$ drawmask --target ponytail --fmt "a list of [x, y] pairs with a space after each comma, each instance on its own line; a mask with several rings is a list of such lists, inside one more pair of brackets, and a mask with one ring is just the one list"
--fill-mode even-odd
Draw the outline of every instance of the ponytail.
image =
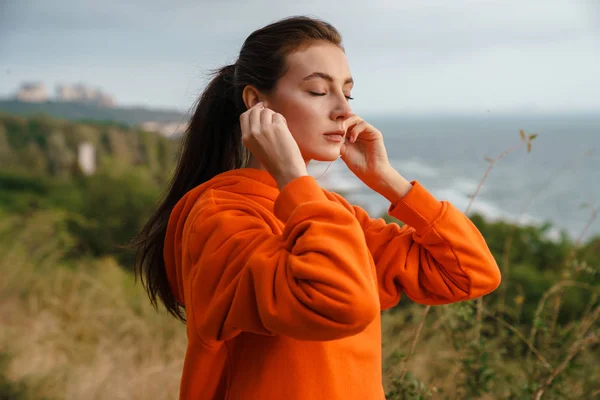
[[185, 323], [184, 307], [175, 297], [170, 288], [164, 263], [163, 251], [169, 216], [178, 201], [190, 190], [223, 172], [246, 166], [250, 154], [243, 146], [239, 121], [240, 115], [246, 110], [241, 98], [241, 94], [235, 87], [235, 64], [223, 67], [217, 71], [199, 99], [183, 139], [176, 168], [163, 202], [147, 222], [137, 237], [132, 241], [131, 246], [137, 248], [134, 269], [136, 279], [139, 277], [154, 307], [157, 307], [158, 298], [163, 302], [168, 312]]
[[163, 256], [164, 242], [170, 215], [174, 207], [187, 192], [223, 172], [247, 166], [250, 154], [243, 145], [239, 120], [241, 114], [247, 110], [242, 98], [242, 90], [249, 85], [264, 93], [270, 93], [287, 70], [286, 55], [310, 43], [324, 41], [338, 46], [342, 49], [340, 33], [329, 23], [311, 17], [293, 16], [272, 23], [255, 31], [245, 40], [235, 64], [226, 66], [212, 73], [213, 77], [198, 101], [183, 140], [175, 172], [162, 202], [138, 235], [131, 243], [131, 247], [137, 248], [134, 270], [136, 277], [140, 277], [152, 304], [156, 307], [159, 299], [170, 313], [185, 322], [184, 307], [171, 292]]

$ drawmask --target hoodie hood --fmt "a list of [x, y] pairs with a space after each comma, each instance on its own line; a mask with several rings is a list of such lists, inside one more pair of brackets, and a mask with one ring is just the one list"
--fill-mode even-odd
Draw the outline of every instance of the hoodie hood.
[[227, 171], [216, 176], [186, 193], [178, 202], [172, 210], [168, 223], [164, 244], [163, 255], [168, 278], [172, 292], [180, 303], [184, 304], [182, 270], [183, 245], [182, 241], [185, 224], [197, 201], [212, 190], [217, 190], [245, 196], [250, 199], [254, 199], [262, 203], [267, 202], [273, 203], [279, 194], [279, 189], [275, 180], [268, 172], [252, 168], [242, 168]]

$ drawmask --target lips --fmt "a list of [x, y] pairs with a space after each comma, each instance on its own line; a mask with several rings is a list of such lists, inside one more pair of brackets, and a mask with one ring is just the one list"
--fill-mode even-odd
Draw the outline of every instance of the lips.
[[329, 140], [336, 142], [341, 142], [344, 140], [345, 132], [342, 130], [338, 130], [340, 131], [329, 132], [324, 134], [325, 137]]
[[324, 135], [328, 136], [332, 136], [332, 135], [344, 137], [345, 135], [345, 131], [343, 130], [335, 130], [337, 131], [333, 131], [325, 133]]
[[340, 142], [344, 141], [344, 136], [346, 136], [346, 132], [342, 129], [338, 129], [337, 131], [328, 132], [324, 134], [327, 139], [336, 142]]

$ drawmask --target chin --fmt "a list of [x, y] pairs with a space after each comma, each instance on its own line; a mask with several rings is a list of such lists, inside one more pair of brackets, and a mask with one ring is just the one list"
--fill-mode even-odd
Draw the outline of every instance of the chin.
[[337, 160], [340, 156], [340, 152], [338, 149], [337, 151], [331, 150], [332, 151], [328, 151], [314, 152], [312, 157], [309, 158], [315, 161], [325, 162], [329, 162]]

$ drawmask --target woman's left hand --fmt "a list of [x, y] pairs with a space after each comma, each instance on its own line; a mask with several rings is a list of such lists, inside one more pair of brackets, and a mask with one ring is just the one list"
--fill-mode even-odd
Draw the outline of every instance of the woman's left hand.
[[341, 157], [351, 171], [369, 187], [374, 188], [382, 174], [389, 171], [390, 166], [381, 132], [358, 116], [354, 115], [346, 120], [344, 125], [347, 127], [345, 141], [341, 148]]

